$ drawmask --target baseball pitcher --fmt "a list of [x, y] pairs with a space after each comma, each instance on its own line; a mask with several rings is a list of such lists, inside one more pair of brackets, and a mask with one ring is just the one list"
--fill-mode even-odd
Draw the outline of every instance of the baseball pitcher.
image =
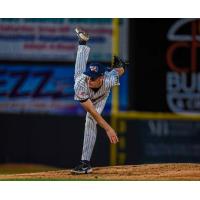
[[86, 67], [88, 58], [89, 57], [90, 49], [86, 44], [89, 39], [89, 36], [86, 32], [79, 28], [76, 28], [75, 31], [78, 37], [79, 41], [78, 49], [77, 54], [75, 65], [75, 71], [74, 78], [75, 82], [74, 86], [75, 96], [75, 100], [78, 100], [83, 107], [87, 112], [86, 117], [84, 135], [84, 139], [81, 159], [80, 164], [73, 169], [71, 173], [80, 174], [91, 173], [92, 169], [90, 163], [91, 156], [92, 154], [96, 139], [97, 131], [97, 123], [104, 129], [111, 143], [115, 144], [119, 141], [116, 133], [110, 125], [105, 121], [101, 115], [105, 105], [111, 89], [114, 86], [119, 85], [119, 77], [125, 72], [126, 63], [119, 58], [114, 56], [114, 61], [113, 66], [109, 69], [99, 63], [90, 63], [88, 67]]

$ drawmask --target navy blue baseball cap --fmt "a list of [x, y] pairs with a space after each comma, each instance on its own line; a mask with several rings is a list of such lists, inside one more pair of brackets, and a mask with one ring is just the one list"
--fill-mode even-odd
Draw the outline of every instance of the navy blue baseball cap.
[[106, 67], [99, 63], [91, 63], [88, 67], [87, 65], [86, 71], [82, 74], [84, 74], [90, 77], [95, 79], [101, 76], [103, 76], [106, 70]]

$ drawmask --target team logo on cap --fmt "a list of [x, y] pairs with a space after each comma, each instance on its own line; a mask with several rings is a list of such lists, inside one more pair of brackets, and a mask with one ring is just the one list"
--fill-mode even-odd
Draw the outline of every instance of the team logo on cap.
[[90, 70], [96, 72], [98, 72], [98, 67], [96, 66], [90, 66]]

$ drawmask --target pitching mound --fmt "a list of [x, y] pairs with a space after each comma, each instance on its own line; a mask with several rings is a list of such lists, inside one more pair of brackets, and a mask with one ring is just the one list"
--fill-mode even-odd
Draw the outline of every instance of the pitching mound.
[[93, 174], [76, 175], [72, 175], [69, 170], [55, 170], [51, 171], [41, 172], [14, 174], [8, 174], [0, 175], [0, 180], [200, 180], [200, 164], [190, 164], [192, 163], [182, 164], [155, 164], [133, 165], [120, 166], [106, 167], [101, 167], [93, 168]]

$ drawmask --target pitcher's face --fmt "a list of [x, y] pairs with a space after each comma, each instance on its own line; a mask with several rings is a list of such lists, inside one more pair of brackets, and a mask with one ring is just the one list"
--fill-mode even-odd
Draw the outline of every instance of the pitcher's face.
[[89, 88], [97, 88], [101, 87], [101, 86], [103, 82], [104, 77], [102, 76], [99, 77], [95, 79], [90, 77], [87, 78], [87, 81]]

